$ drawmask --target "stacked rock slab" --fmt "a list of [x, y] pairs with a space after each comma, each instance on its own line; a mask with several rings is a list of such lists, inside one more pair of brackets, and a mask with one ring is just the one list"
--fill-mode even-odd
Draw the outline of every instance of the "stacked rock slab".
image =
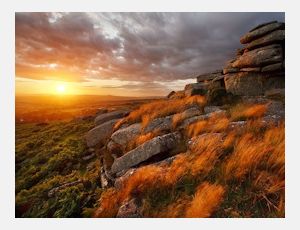
[[[236, 56], [234, 59], [228, 61], [226, 65], [222, 70], [218, 70], [210, 73], [202, 74], [197, 76], [197, 83], [194, 83], [186, 85], [180, 96], [206, 95], [213, 101], [218, 101], [214, 99], [225, 97], [231, 94], [245, 96], [254, 96], [263, 95], [266, 91], [274, 89], [284, 89], [285, 85], [285, 67], [284, 63], [285, 55], [285, 24], [277, 21], [271, 21], [257, 26], [241, 37], [240, 41], [245, 47], [237, 49]], [[173, 92], [169, 98], [176, 98], [172, 95], [179, 95], [179, 92]]]
[[285, 38], [284, 23], [274, 21], [268, 23], [262, 24], [256, 27], [241, 37], [240, 42], [245, 45], [242, 49], [238, 49], [236, 58], [228, 62], [226, 66], [223, 69], [224, 78], [226, 91], [238, 95], [245, 95], [250, 96], [263, 95], [265, 91], [278, 88], [284, 88], [285, 82], [284, 70]]
[[219, 87], [224, 88], [224, 86], [222, 78], [222, 70], [216, 70], [216, 71], [209, 73], [199, 75], [195, 78], [197, 78], [197, 83], [187, 84], [184, 89], [184, 92], [185, 96], [203, 95], [207, 95], [212, 89], [221, 88]]

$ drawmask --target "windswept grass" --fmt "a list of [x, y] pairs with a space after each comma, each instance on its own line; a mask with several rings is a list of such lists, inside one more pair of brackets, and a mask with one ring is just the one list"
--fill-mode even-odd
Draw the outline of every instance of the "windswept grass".
[[241, 179], [250, 172], [255, 171], [261, 164], [268, 169], [275, 169], [280, 176], [284, 176], [284, 164], [285, 160], [284, 151], [284, 124], [282, 124], [278, 127], [273, 127], [266, 131], [262, 138], [255, 135], [251, 133], [244, 133], [241, 137], [237, 139], [234, 145], [234, 150], [232, 154], [228, 160], [225, 166], [225, 178], [229, 179], [232, 178]]
[[234, 121], [238, 121], [242, 120], [253, 119], [261, 117], [266, 113], [267, 109], [267, 104], [256, 104], [252, 105], [248, 104], [237, 104], [237, 105], [231, 108], [230, 111], [231, 120]]
[[142, 122], [142, 127], [146, 127], [153, 119], [166, 116], [177, 113], [179, 113], [192, 106], [196, 106], [200, 108], [203, 108], [206, 102], [205, 97], [201, 96], [192, 96], [181, 99], [165, 100], [160, 100], [156, 101], [146, 104], [142, 105], [139, 109], [133, 111], [125, 118], [116, 124], [114, 128], [117, 129], [122, 125], [126, 123], [130, 124], [138, 122]]
[[[255, 105], [241, 104], [230, 109], [228, 113], [219, 113], [190, 125], [186, 129], [186, 135], [191, 138], [192, 142], [187, 151], [176, 155], [175, 159], [169, 164], [144, 166], [137, 169], [133, 175], [126, 179], [120, 189], [114, 188], [103, 193], [99, 207], [94, 214], [97, 217], [115, 217], [119, 207], [127, 200], [134, 198], [138, 199], [141, 205], [140, 210], [144, 217], [283, 217], [285, 204], [285, 183], [284, 120], [279, 124], [263, 122], [262, 118], [266, 112], [267, 105]], [[170, 106], [166, 110], [162, 109], [166, 104], [159, 102], [153, 104], [133, 113], [125, 122], [141, 121], [147, 123], [156, 117], [179, 113], [186, 108], [175, 103], [177, 108]], [[133, 140], [134, 146], [152, 138], [155, 134], [150, 133]], [[230, 121], [246, 120], [239, 128], [231, 128]], [[175, 117], [175, 127], [182, 121], [181, 116]], [[161, 108], [161, 112], [151, 112], [154, 108]], [[147, 115], [142, 115], [143, 110]]]
[[216, 115], [212, 115], [208, 120], [201, 120], [197, 122], [193, 123], [186, 128], [187, 134], [190, 137], [196, 136], [203, 133], [216, 132], [220, 132], [225, 131], [228, 127], [229, 123], [229, 119], [227, 118], [225, 114], [214, 114]]
[[158, 131], [153, 131], [155, 132], [151, 132], [144, 134], [142, 134], [138, 136], [134, 139], [130, 141], [127, 145], [126, 151], [129, 151], [135, 148], [140, 145], [141, 145], [147, 141], [152, 139], [157, 136], [161, 135], [162, 134]]
[[214, 184], [210, 184], [206, 182], [204, 182], [199, 186], [197, 187], [196, 192], [194, 198], [191, 203], [186, 212], [186, 217], [201, 217], [203, 218], [211, 216], [211, 215], [215, 209], [219, 206], [222, 201], [225, 191], [225, 189], [220, 185]]

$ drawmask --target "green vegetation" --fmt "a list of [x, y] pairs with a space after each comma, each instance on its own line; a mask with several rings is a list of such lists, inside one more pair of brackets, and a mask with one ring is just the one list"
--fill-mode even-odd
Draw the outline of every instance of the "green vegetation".
[[[92, 122], [87, 120], [74, 120], [69, 122], [61, 122], [30, 124], [16, 124], [16, 153], [15, 157], [16, 167], [16, 179], [15, 183], [16, 201], [16, 217], [80, 217], [89, 215], [89, 208], [93, 208], [96, 204], [102, 191], [99, 186], [100, 180], [99, 181], [100, 161], [95, 157], [85, 161], [83, 157], [90, 154], [86, 146], [83, 138], [85, 133], [94, 126]], [[65, 184], [68, 184], [59, 188], [51, 194], [50, 190]], [[70, 182], [76, 182], [69, 185]]]

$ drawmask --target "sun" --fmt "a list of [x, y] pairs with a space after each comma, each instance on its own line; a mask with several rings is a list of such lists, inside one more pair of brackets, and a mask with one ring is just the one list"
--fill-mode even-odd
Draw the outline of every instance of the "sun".
[[56, 87], [56, 91], [58, 94], [62, 94], [66, 93], [66, 86], [62, 84], [58, 84]]

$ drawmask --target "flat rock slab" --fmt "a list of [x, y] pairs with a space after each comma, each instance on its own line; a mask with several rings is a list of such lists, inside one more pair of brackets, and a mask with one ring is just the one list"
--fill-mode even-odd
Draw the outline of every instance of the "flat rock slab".
[[276, 30], [258, 39], [254, 40], [245, 46], [245, 49], [250, 50], [254, 49], [258, 47], [260, 47], [268, 45], [275, 43], [282, 42], [285, 38], [285, 31], [283, 30]]
[[279, 71], [284, 69], [284, 63], [282, 62], [278, 62], [280, 63], [277, 63], [269, 65], [266, 66], [261, 69], [261, 72], [268, 72]]
[[165, 135], [156, 137], [148, 141], [134, 149], [130, 151], [121, 157], [116, 159], [113, 164], [111, 168], [111, 173], [114, 174], [123, 170], [129, 169], [130, 168], [144, 161], [145, 161], [155, 155], [172, 150], [172, 149], [177, 148], [176, 147], [181, 139], [182, 138], [180, 133], [178, 132], [173, 132], [175, 133], [170, 133]]
[[246, 52], [236, 60], [236, 61], [232, 63], [232, 67], [238, 68], [255, 67], [259, 67], [283, 61], [283, 51], [281, 46], [277, 44], [273, 44], [275, 45], [271, 45], [256, 49]]
[[222, 75], [223, 70], [218, 70], [210, 73], [202, 74], [197, 76], [197, 81], [198, 83], [203, 82], [209, 80], [211, 80], [221, 75]]
[[252, 96], [263, 95], [264, 86], [263, 83], [263, 79], [264, 75], [260, 73], [252, 72], [241, 72], [237, 73], [229, 74], [225, 75], [225, 85], [226, 91], [231, 93], [235, 95], [243, 95]]
[[118, 110], [120, 111], [115, 111], [101, 114], [95, 118], [95, 124], [98, 125], [99, 125], [107, 121], [115, 119], [122, 118], [125, 116], [127, 116], [129, 113], [129, 111], [125, 110]]
[[280, 99], [285, 98], [285, 89], [283, 88], [279, 89], [281, 88], [279, 88], [275, 89], [268, 90], [265, 92], [265, 96], [269, 98], [273, 98], [278, 99], [278, 98]]
[[111, 137], [112, 141], [122, 146], [125, 146], [129, 141], [134, 139], [137, 136], [141, 134], [141, 125], [140, 123], [136, 123], [129, 126], [118, 130], [111, 135]]
[[275, 30], [284, 29], [285, 25], [284, 23], [279, 23], [281, 22], [273, 21], [275, 22], [266, 23], [258, 26], [251, 30], [239, 39], [242, 44], [244, 44], [248, 43], [271, 32]]
[[112, 132], [114, 126], [119, 119], [115, 119], [106, 122], [102, 124], [97, 126], [89, 131], [86, 136], [86, 142], [89, 148], [94, 147], [99, 144], [104, 144], [104, 142], [108, 139]]
[[164, 117], [158, 118], [157, 118], [153, 120], [143, 129], [143, 133], [155, 132], [166, 131], [170, 130], [172, 127], [172, 121], [173, 115], [172, 115]]
[[184, 90], [195, 89], [208, 89], [209, 85], [209, 83], [206, 83], [203, 82], [199, 83], [193, 83], [185, 85], [185, 86]]

